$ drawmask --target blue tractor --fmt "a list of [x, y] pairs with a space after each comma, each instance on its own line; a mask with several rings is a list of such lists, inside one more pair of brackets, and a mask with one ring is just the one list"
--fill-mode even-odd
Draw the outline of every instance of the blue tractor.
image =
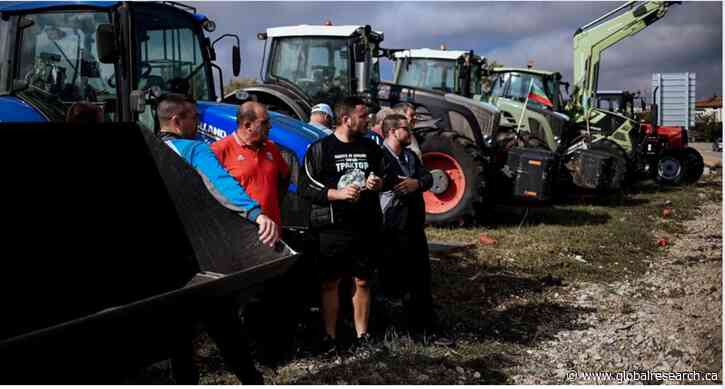
[[[16, 182], [13, 207], [24, 210], [21, 217], [7, 221], [15, 226], [9, 239], [23, 255], [6, 262], [15, 274], [33, 274], [3, 283], [3, 295], [16, 297], [3, 306], [5, 320], [0, 329], [0, 360], [14, 362], [4, 368], [3, 383], [53, 383], [108, 382], [122, 372], [169, 356], [169, 351], [188, 341], [184, 332], [216, 298], [249, 296], [261, 284], [282, 274], [297, 261], [298, 255], [286, 245], [272, 249], [259, 244], [254, 225], [239, 222], [239, 217], [217, 203], [206, 190], [197, 174], [154, 136], [156, 99], [169, 91], [195, 96], [200, 114], [200, 136], [208, 143], [235, 131], [237, 106], [219, 103], [223, 80], [222, 69], [215, 64], [215, 43], [224, 38], [237, 39], [232, 51], [233, 73], [238, 76], [241, 62], [238, 36], [226, 33], [213, 42], [204, 34], [215, 30], [215, 24], [191, 7], [173, 2], [51, 1], [45, 2], [0, 2], [0, 128], [7, 135], [34, 133], [44, 140], [54, 133], [52, 142], [39, 142], [30, 159], [24, 147], [9, 147], [0, 158], [6, 166], [23, 159], [22, 174], [9, 173], [8, 179]], [[300, 168], [307, 145], [325, 135], [315, 128], [281, 114], [269, 113], [273, 126], [269, 137], [279, 145], [292, 170], [292, 179], [283, 209], [283, 223], [290, 227], [305, 226], [307, 207], [296, 195]], [[103, 107], [106, 122], [98, 128], [77, 128], [63, 123], [68, 108], [77, 101], [88, 101]], [[38, 234], [28, 221], [36, 218], [53, 231], [43, 244], [25, 244], [22, 238]], [[56, 218], [34, 205], [42, 200], [51, 187]], [[49, 167], [60, 173], [37, 177], [36, 173]]]
[[[213, 42], [203, 33], [215, 31], [215, 23], [192, 7], [172, 2], [60, 1], [56, 2], [25, 2], [0, 4], [0, 58], [8, 58], [0, 67], [0, 122], [63, 122], [68, 107], [76, 101], [89, 101], [102, 105], [108, 122], [136, 122], [148, 128], [155, 128], [154, 99], [165, 92], [179, 92], [194, 96], [200, 112], [200, 137], [210, 143], [232, 133], [236, 128], [235, 116], [238, 106], [219, 103], [223, 90], [222, 69], [212, 61], [216, 60], [215, 44], [224, 38], [237, 39], [232, 49], [233, 75], [239, 75], [241, 61], [238, 36], [226, 33]], [[307, 146], [326, 134], [313, 127], [279, 114], [270, 113], [272, 128], [269, 136], [279, 147], [294, 173], [287, 200], [284, 224], [295, 226], [303, 223], [303, 211], [296, 196], [298, 172]], [[219, 89], [214, 89], [214, 70], [218, 76]]]

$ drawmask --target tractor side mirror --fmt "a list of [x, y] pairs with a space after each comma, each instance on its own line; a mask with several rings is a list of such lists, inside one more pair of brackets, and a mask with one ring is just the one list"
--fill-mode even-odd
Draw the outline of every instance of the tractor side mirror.
[[111, 64], [117, 62], [119, 55], [119, 51], [116, 42], [116, 36], [114, 27], [110, 24], [100, 24], [97, 29], [96, 34], [96, 41], [98, 58], [99, 62], [106, 64]]
[[236, 78], [239, 74], [241, 69], [241, 60], [240, 47], [238, 46], [233, 46], [232, 49], [232, 56], [233, 74]]
[[[236, 45], [232, 49], [232, 61], [234, 77], [239, 75], [241, 65], [240, 44], [240, 40], [238, 35], [234, 34], [224, 34], [218, 38], [213, 41], [208, 47], [210, 47], [210, 52], [215, 53], [215, 45], [221, 40], [227, 37], [230, 37], [236, 40]], [[216, 60], [216, 55], [214, 54], [212, 60]]]

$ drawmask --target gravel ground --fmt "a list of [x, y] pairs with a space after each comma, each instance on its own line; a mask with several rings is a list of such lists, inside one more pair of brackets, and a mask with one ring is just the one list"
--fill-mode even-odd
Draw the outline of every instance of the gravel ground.
[[[511, 384], [722, 383], [722, 178], [715, 176], [705, 179], [701, 186], [680, 190], [648, 192], [646, 188], [622, 207], [591, 207], [581, 225], [564, 222], [582, 212], [566, 208], [560, 218], [542, 217], [543, 225], [534, 219], [524, 234], [529, 237], [533, 234], [571, 234], [549, 253], [546, 246], [534, 248], [551, 257], [568, 245], [592, 246], [584, 253], [573, 252], [570, 262], [576, 266], [571, 271], [550, 275], [553, 262], [565, 266], [567, 261], [556, 260], [524, 266], [525, 248], [518, 248], [518, 262], [480, 263], [481, 256], [489, 259], [510, 249], [509, 237], [519, 232], [516, 226], [494, 230], [500, 239], [498, 250], [479, 248], [470, 253], [436, 258], [433, 266], [438, 279], [437, 294], [449, 342], [434, 339], [415, 342], [402, 333], [388, 332], [376, 344], [378, 351], [362, 358], [348, 353], [330, 361], [309, 353], [315, 338], [308, 330], [319, 325], [319, 313], [313, 311], [304, 320], [295, 347], [299, 351], [273, 368], [261, 367], [267, 384]], [[227, 370], [214, 343], [202, 335], [197, 352], [202, 384], [239, 384], [235, 376]], [[717, 372], [717, 381], [645, 378], [625, 381], [615, 375], [608, 379], [594, 379], [582, 373], [606, 372], [614, 373], [631, 372]], [[124, 383], [173, 384], [168, 362], [161, 362], [142, 371]], [[459, 240], [477, 239], [480, 230], [455, 229], [447, 234]], [[609, 246], [579, 241], [579, 229], [610, 242]], [[662, 218], [660, 206], [671, 200], [675, 217]], [[642, 242], [655, 242], [655, 238], [667, 238], [667, 247], [644, 246]], [[632, 226], [647, 226], [647, 234], [630, 237]], [[606, 211], [605, 223], [593, 223], [591, 219]], [[615, 274], [592, 274], [593, 269]]]
[[[576, 330], [566, 330], [555, 333], [552, 340], [538, 344], [536, 348], [527, 350], [512, 373], [515, 384], [606, 383], [583, 376], [581, 372], [663, 371], [670, 372], [718, 372], [718, 381], [662, 381], [666, 383], [692, 383], [713, 384], [722, 382], [722, 203], [712, 203], [700, 208], [700, 216], [685, 222], [686, 232], [675, 239], [667, 255], [656, 260], [642, 277], [631, 280], [626, 279], [608, 284], [578, 283], [560, 288], [547, 297], [552, 302], [583, 308], [583, 314], [579, 315]], [[545, 324], [541, 331], [546, 332]]]

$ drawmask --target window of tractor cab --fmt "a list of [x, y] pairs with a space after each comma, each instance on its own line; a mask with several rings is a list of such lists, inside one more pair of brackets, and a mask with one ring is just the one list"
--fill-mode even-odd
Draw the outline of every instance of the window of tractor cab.
[[492, 97], [505, 97], [506, 86], [507, 86], [510, 74], [508, 73], [495, 73], [489, 77], [490, 83], [489, 81], [490, 89], [488, 95]]
[[[530, 87], [532, 87], [532, 79], [533, 81], [533, 88], [544, 90], [548, 98], [553, 101], [553, 97], [551, 91], [551, 87], [545, 83], [542, 76], [534, 74], [511, 72], [513, 73], [508, 73], [508, 82], [505, 86], [503, 97], [508, 98], [522, 102], [526, 101]], [[551, 109], [532, 100], [528, 100], [528, 104], [536, 108], [543, 109]]]
[[470, 71], [470, 77], [469, 88], [468, 92], [470, 96], [479, 95], [482, 93], [481, 83], [479, 82], [480, 78], [481, 71], [481, 67], [480, 63], [476, 63], [471, 66]]
[[407, 67], [404, 59], [400, 69], [399, 84], [407, 86], [450, 92], [454, 91], [457, 76], [456, 61], [446, 60], [420, 59], [411, 59]]
[[135, 32], [135, 48], [136, 70], [135, 79], [137, 83], [136, 89], [149, 90], [156, 89], [163, 93], [175, 92], [190, 95], [199, 101], [212, 101], [211, 78], [210, 70], [206, 64], [202, 49], [201, 41], [203, 34], [193, 17], [172, 9], [140, 6], [134, 10]]
[[[11, 41], [10, 36], [14, 36], [13, 32], [14, 26], [17, 22], [15, 17], [11, 17], [4, 19], [0, 19], [0, 58], [12, 58], [12, 54], [10, 46]], [[8, 93], [11, 87], [9, 82], [10, 72], [10, 61], [6, 60], [4, 61], [0, 61], [0, 94]]]
[[272, 78], [284, 80], [297, 86], [315, 102], [325, 102], [332, 104], [339, 99], [350, 94], [350, 51], [347, 38], [313, 37], [288, 37], [284, 38], [276, 38], [270, 58], [270, 70], [269, 74]]
[[[117, 99], [114, 64], [101, 64], [97, 58], [95, 35], [98, 25], [111, 22], [109, 14], [104, 12], [76, 11], [52, 12], [24, 15], [18, 18], [18, 54], [14, 78], [26, 82], [28, 86], [27, 93], [58, 97], [54, 99], [45, 99], [55, 101], [67, 109], [73, 102], [80, 101], [96, 102], [100, 104], [110, 99]], [[107, 114], [107, 119], [112, 120], [112, 114]]]

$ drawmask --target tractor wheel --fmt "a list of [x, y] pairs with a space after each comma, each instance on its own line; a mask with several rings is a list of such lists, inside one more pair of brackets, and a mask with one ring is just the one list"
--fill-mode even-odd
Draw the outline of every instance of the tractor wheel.
[[419, 140], [423, 156], [423, 163], [433, 176], [434, 180], [433, 187], [423, 195], [425, 201], [426, 221], [433, 224], [462, 224], [475, 215], [477, 207], [482, 204], [485, 185], [485, 162], [475, 144], [469, 140], [451, 131], [437, 131], [433, 132], [422, 133]]
[[680, 185], [686, 177], [686, 160], [682, 154], [683, 153], [671, 152], [665, 152], [660, 155], [656, 163], [655, 177], [657, 182], [662, 185]]
[[631, 170], [628, 165], [628, 159], [625, 150], [620, 146], [611, 140], [605, 139], [593, 144], [591, 148], [595, 150], [605, 151], [614, 156], [615, 162], [615, 170], [609, 190], [616, 190], [623, 189], [631, 180]]
[[691, 184], [697, 182], [702, 175], [704, 171], [704, 161], [702, 155], [698, 151], [691, 147], [687, 147], [686, 149], [682, 150], [686, 163], [686, 172], [685, 183]]

